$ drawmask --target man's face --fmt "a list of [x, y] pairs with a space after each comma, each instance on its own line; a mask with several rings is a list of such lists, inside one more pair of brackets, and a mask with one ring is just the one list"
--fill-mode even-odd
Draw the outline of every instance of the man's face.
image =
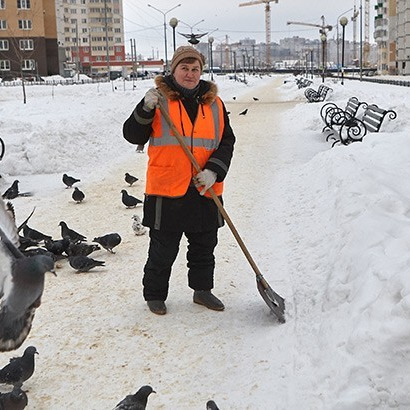
[[173, 75], [177, 83], [181, 86], [188, 89], [194, 89], [198, 84], [200, 80], [201, 72], [201, 67], [199, 62], [196, 59], [194, 63], [186, 63], [182, 62], [176, 67]]

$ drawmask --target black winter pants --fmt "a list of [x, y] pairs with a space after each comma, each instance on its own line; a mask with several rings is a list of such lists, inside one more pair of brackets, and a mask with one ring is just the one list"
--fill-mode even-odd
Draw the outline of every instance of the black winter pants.
[[[169, 288], [169, 282], [172, 266], [178, 254], [180, 242], [183, 232], [169, 232], [150, 229], [150, 242], [148, 255], [148, 259], [144, 268], [143, 287], [144, 300], [160, 300], [165, 301], [167, 297]], [[213, 287], [213, 280], [215, 264], [214, 251], [217, 244], [217, 229], [205, 232], [184, 233], [188, 241], [187, 261], [188, 273], [188, 286], [194, 290], [211, 290]]]

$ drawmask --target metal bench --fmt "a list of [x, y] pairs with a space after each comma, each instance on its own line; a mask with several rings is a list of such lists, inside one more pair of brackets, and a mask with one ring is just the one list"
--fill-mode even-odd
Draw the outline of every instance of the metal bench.
[[313, 81], [308, 79], [304, 77], [300, 77], [302, 78], [296, 79], [296, 84], [297, 84], [299, 89], [302, 88], [304, 88], [310, 86], [313, 82]]
[[353, 117], [346, 120], [341, 126], [338, 133], [339, 137], [332, 145], [332, 147], [339, 142], [345, 145], [355, 142], [362, 141], [368, 132], [379, 132], [384, 119], [387, 115], [390, 120], [397, 118], [397, 113], [393, 110], [386, 110], [381, 108], [374, 104], [372, 104], [367, 106], [361, 119]]
[[307, 88], [304, 93], [309, 103], [310, 102], [320, 102], [324, 101], [329, 91], [333, 91], [332, 88], [328, 87], [323, 84], [320, 84], [317, 91], [312, 88]]
[[0, 159], [1, 161], [5, 153], [5, 145], [4, 141], [0, 138]]

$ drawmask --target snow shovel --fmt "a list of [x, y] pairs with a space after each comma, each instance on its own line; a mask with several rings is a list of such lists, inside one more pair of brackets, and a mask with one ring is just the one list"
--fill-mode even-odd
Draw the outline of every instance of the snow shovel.
[[[218, 208], [221, 214], [228, 225], [245, 256], [256, 274], [257, 288], [263, 299], [271, 310], [276, 316], [280, 323], [285, 323], [285, 308], [284, 299], [273, 290], [261, 273], [249, 252], [246, 246], [235, 227], [233, 223], [223, 206], [220, 200], [213, 189], [209, 187], [208, 191]], [[159, 106], [161, 113], [170, 127], [175, 136], [197, 172], [202, 171], [196, 159], [186, 144], [170, 117], [161, 98], [159, 101]]]

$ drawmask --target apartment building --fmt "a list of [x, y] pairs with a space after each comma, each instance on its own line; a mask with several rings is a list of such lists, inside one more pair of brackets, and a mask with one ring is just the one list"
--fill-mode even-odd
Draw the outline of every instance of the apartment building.
[[59, 69], [58, 64], [55, 0], [0, 0], [0, 78], [20, 76], [47, 75], [57, 74]]
[[397, 73], [400, 75], [410, 75], [410, 4], [409, 0], [397, 0]]
[[57, 31], [61, 73], [66, 72], [79, 71], [84, 73], [107, 72], [109, 68], [123, 64], [125, 59], [125, 53], [123, 19], [123, 7], [122, 0], [56, 0]]

